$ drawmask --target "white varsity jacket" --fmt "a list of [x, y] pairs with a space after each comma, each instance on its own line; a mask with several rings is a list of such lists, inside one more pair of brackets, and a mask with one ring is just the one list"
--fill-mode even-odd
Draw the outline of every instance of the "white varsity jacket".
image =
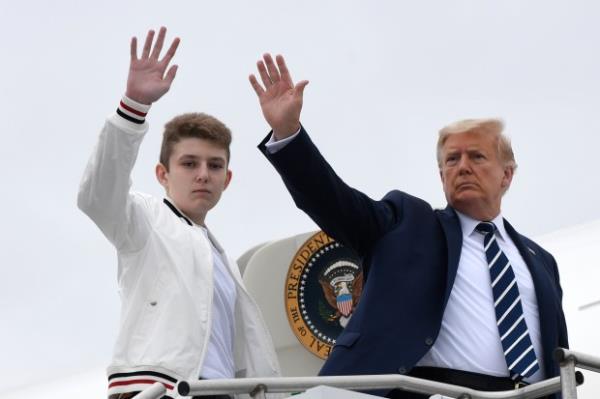
[[[78, 197], [78, 207], [89, 216], [116, 248], [118, 257], [118, 284], [122, 303], [120, 327], [111, 364], [108, 368], [109, 394], [142, 390], [157, 381], [165, 385], [169, 397], [178, 397], [175, 386], [179, 379], [193, 380], [198, 378], [206, 351], [211, 328], [213, 288], [213, 262], [211, 246], [200, 230], [189, 225], [179, 217], [160, 199], [130, 190], [130, 174], [135, 163], [139, 147], [148, 128], [147, 122], [140, 124], [133, 123], [116, 114], [107, 120], [83, 176]], [[271, 377], [280, 375], [278, 362], [271, 338], [258, 307], [245, 289], [236, 262], [227, 258], [215, 239], [211, 236], [213, 242], [221, 253], [237, 287], [237, 298], [235, 310], [235, 336], [234, 353], [237, 377]]]

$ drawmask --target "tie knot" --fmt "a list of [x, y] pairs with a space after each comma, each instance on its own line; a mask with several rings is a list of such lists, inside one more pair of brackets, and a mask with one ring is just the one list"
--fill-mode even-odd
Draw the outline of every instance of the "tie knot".
[[481, 222], [476, 226], [475, 230], [480, 233], [486, 235], [492, 233], [496, 231], [496, 227], [494, 223], [490, 222]]

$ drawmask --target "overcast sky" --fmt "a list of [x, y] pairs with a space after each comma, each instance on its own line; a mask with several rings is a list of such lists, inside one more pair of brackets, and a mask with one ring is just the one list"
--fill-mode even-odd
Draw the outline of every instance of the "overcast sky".
[[162, 192], [152, 173], [158, 154], [162, 124], [176, 114], [189, 111], [206, 111], [223, 120], [235, 132], [232, 153], [233, 183], [206, 221], [231, 255], [237, 257], [256, 244], [314, 229], [312, 222], [296, 209], [278, 177], [255, 147], [268, 131], [247, 77], [264, 51], [285, 54], [294, 79], [309, 79], [301, 121], [343, 179], [377, 199], [394, 187], [422, 197], [438, 208], [445, 206], [435, 162], [436, 131], [448, 123], [461, 118], [496, 116], [503, 118], [513, 142], [519, 169], [503, 205], [503, 213], [517, 229], [531, 237], [600, 217], [598, 174], [600, 75], [600, 5], [594, 1], [503, 0], [499, 1], [354, 1], [350, 0], [256, 1], [35, 1], [3, 1], [0, 22], [2, 57], [0, 87], [2, 199], [0, 307], [0, 393], [17, 386], [107, 365], [118, 324], [115, 253], [96, 227], [75, 206], [79, 180], [106, 116], [113, 112], [125, 88], [130, 37], [165, 24], [169, 39], [179, 35], [182, 40], [175, 62], [181, 66], [171, 91], [149, 111], [150, 127], [132, 177], [135, 189], [161, 196]]

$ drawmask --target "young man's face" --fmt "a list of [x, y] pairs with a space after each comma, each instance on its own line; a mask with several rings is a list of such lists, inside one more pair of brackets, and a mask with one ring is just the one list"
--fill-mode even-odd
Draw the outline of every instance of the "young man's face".
[[207, 140], [196, 138], [185, 138], [174, 145], [169, 161], [169, 171], [161, 164], [157, 164], [156, 171], [157, 178], [177, 207], [195, 222], [203, 225], [207, 212], [215, 206], [219, 200], [223, 191], [227, 188], [232, 176], [227, 164], [226, 150]]

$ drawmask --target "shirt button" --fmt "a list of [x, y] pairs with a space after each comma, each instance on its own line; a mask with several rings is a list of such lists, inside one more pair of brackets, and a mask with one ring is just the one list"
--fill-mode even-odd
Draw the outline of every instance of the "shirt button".
[[406, 368], [402, 366], [398, 368], [398, 373], [403, 374], [407, 373], [406, 372]]
[[430, 346], [434, 344], [432, 343], [434, 342], [432, 338], [431, 337], [427, 337], [425, 340], [426, 345]]

